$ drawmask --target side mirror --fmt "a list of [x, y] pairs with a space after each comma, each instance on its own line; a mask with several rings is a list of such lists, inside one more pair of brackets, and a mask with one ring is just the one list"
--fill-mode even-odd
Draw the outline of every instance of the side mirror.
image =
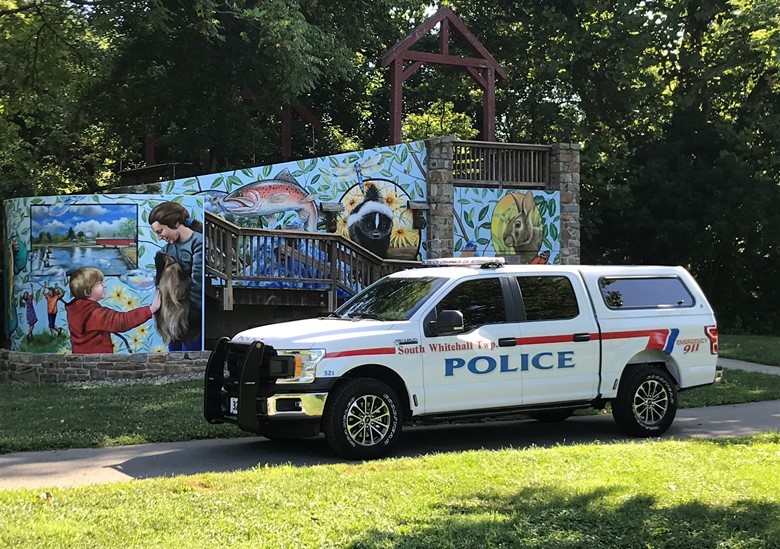
[[439, 313], [434, 325], [434, 330], [437, 334], [441, 334], [457, 332], [462, 332], [464, 329], [464, 320], [463, 315], [460, 311], [454, 310], [444, 310]]

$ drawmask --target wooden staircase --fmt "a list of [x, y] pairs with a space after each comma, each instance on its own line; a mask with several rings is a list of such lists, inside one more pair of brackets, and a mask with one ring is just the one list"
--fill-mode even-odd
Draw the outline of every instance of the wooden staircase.
[[421, 262], [384, 259], [338, 234], [239, 227], [216, 215], [206, 211], [204, 224], [206, 248], [205, 254], [206, 288], [207, 295], [217, 299], [222, 310], [233, 310], [235, 304], [304, 306], [334, 309], [346, 299], [385, 275], [402, 270], [419, 266]]

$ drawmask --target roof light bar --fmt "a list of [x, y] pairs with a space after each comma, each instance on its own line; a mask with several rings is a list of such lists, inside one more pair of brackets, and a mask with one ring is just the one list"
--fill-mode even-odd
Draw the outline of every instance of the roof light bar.
[[505, 259], [502, 257], [451, 257], [449, 258], [427, 259], [423, 261], [423, 264], [427, 266], [480, 266], [485, 268], [501, 266], [505, 264]]

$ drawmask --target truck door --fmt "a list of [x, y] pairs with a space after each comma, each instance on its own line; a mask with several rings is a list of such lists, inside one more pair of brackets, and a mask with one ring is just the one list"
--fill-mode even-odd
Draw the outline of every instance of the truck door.
[[[423, 342], [425, 350], [423, 372], [425, 387], [425, 413], [483, 409], [522, 404], [522, 396], [519, 371], [511, 364], [517, 347], [503, 348], [499, 343], [518, 340], [517, 313], [506, 305], [512, 300], [511, 280], [503, 276], [496, 276], [464, 280], [451, 289], [424, 317]], [[464, 330], [459, 333], [438, 334], [431, 330], [432, 323], [443, 310], [458, 310], [464, 316]]]
[[519, 326], [520, 336], [518, 342], [522, 350], [521, 376], [523, 385], [523, 404], [530, 404], [589, 400], [596, 397], [598, 392], [600, 349], [598, 328], [584, 286], [578, 278], [568, 273], [552, 274], [541, 276], [529, 276], [521, 275], [516, 277], [522, 298], [523, 309]]

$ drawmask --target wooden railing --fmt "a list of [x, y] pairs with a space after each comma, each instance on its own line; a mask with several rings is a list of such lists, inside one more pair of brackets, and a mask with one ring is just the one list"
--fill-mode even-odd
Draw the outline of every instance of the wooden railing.
[[453, 183], [464, 185], [509, 185], [516, 184], [525, 187], [545, 187], [549, 182], [551, 145], [518, 144], [455, 140], [453, 144]]
[[206, 211], [205, 225], [206, 247], [206, 276], [220, 278], [224, 285], [223, 306], [225, 310], [233, 310], [233, 289], [237, 286], [248, 287], [328, 290], [329, 294], [329, 308], [336, 309], [339, 295], [352, 295], [389, 273], [419, 266], [420, 262], [383, 259], [338, 234], [246, 228], [239, 227], [212, 213]]

